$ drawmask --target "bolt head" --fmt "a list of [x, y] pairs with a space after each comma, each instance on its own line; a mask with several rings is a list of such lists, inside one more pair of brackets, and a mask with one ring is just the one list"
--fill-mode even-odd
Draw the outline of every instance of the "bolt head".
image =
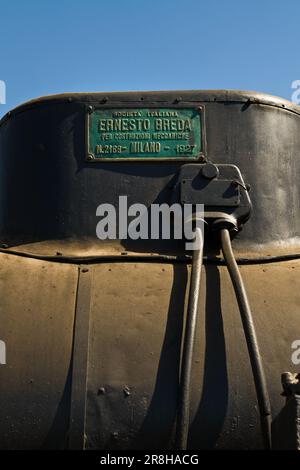
[[202, 174], [205, 178], [209, 179], [213, 179], [219, 176], [219, 170], [217, 166], [212, 163], [207, 163], [203, 166], [202, 170]]

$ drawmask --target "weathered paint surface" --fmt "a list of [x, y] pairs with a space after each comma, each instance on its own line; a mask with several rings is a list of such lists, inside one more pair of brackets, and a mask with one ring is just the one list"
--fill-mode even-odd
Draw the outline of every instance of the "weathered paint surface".
[[[91, 292], [90, 325], [87, 377], [85, 433], [87, 448], [159, 448], [172, 446], [176, 410], [181, 333], [186, 309], [187, 289], [190, 267], [182, 264], [120, 262], [89, 265], [92, 285]], [[71, 390], [71, 364], [78, 269], [77, 265], [45, 262], [0, 254], [1, 336], [6, 341], [8, 352], [8, 363], [0, 367], [0, 393], [2, 400], [0, 411], [0, 448], [17, 448], [67, 447], [68, 438]], [[233, 290], [225, 267], [206, 266], [203, 270], [197, 344], [194, 360], [190, 448], [256, 448], [261, 446], [259, 419], [253, 382], [245, 341]], [[274, 418], [280, 413], [285, 401], [281, 394], [280, 372], [287, 370], [297, 372], [297, 367], [291, 363], [291, 343], [300, 336], [299, 319], [299, 292], [297, 288], [300, 270], [299, 260], [265, 265], [242, 266], [241, 270], [247, 287], [267, 376]]]
[[69, 424], [68, 420], [70, 377], [70, 368], [73, 338], [74, 310], [78, 272], [77, 266], [50, 263], [0, 254], [0, 325], [1, 338], [5, 341], [7, 350], [7, 364], [0, 366], [0, 448], [5, 449], [59, 447], [65, 446]]

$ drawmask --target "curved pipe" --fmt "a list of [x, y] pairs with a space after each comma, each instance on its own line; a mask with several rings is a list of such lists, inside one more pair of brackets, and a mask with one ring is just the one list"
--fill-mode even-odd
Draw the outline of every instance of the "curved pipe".
[[191, 276], [189, 293], [188, 308], [184, 337], [184, 341], [181, 365], [180, 384], [179, 400], [177, 420], [176, 437], [175, 443], [176, 449], [183, 450], [187, 450], [187, 445], [189, 429], [190, 407], [190, 389], [193, 355], [196, 333], [196, 328], [198, 315], [199, 297], [200, 292], [201, 270], [203, 262], [203, 236], [200, 228], [196, 228], [195, 233], [196, 241], [200, 242], [197, 249], [193, 251]]
[[232, 282], [235, 292], [239, 308], [250, 359], [255, 385], [261, 420], [262, 432], [266, 449], [271, 449], [271, 410], [269, 397], [266, 380], [256, 334], [255, 328], [249, 303], [243, 280], [233, 253], [229, 231], [226, 229], [221, 229], [220, 233], [222, 250], [224, 257]]

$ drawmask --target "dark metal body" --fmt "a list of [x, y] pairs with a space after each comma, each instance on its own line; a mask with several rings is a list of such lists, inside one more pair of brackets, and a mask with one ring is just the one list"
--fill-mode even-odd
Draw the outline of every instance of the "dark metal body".
[[[217, 164], [237, 165], [247, 183], [251, 184], [252, 216], [233, 242], [236, 257], [253, 261], [241, 268], [249, 297], [267, 378], [273, 417], [278, 416], [284, 404], [279, 376], [286, 370], [297, 372], [297, 367], [291, 364], [291, 343], [300, 337], [299, 308], [299, 281], [300, 263], [297, 259], [265, 264], [269, 256], [299, 253], [300, 209], [300, 109], [291, 103], [262, 94], [220, 91], [170, 92], [60, 95], [32, 101], [14, 110], [0, 121], [0, 241], [7, 253], [0, 253], [0, 338], [7, 343], [7, 365], [0, 367], [0, 448], [172, 448], [174, 441], [182, 326], [187, 305], [187, 290], [190, 273], [189, 261], [183, 258], [184, 245], [177, 241], [124, 241], [114, 244], [97, 241], [95, 234], [97, 205], [104, 202], [117, 205], [119, 195], [128, 195], [130, 204], [138, 202], [147, 205], [172, 201], [175, 186], [186, 162], [125, 162], [86, 162], [86, 117], [89, 107], [203, 107], [205, 111], [205, 158]], [[211, 234], [205, 253], [192, 381], [191, 421], [189, 447], [196, 448], [259, 448], [263, 445], [254, 384], [237, 304], [227, 271], [215, 257], [219, 255], [219, 245]], [[75, 259], [98, 256], [97, 262], [78, 267]], [[21, 256], [24, 252], [47, 257], [40, 260]], [[9, 253], [9, 249], [17, 251], [20, 257]]]
[[167, 199], [176, 173], [183, 163], [123, 162], [85, 162], [86, 146], [85, 123], [88, 105], [107, 107], [151, 106], [156, 107], [188, 107], [205, 106], [206, 155], [209, 160], [218, 163], [237, 164], [252, 189], [253, 215], [245, 227], [240, 241], [246, 245], [289, 240], [299, 235], [300, 221], [294, 210], [300, 207], [299, 184], [299, 161], [297, 157], [300, 147], [299, 118], [300, 108], [288, 102], [263, 95], [237, 92], [186, 92], [87, 94], [61, 95], [30, 102], [18, 108], [1, 121], [0, 135], [1, 168], [0, 231], [1, 239], [10, 243], [13, 237], [18, 245], [25, 237], [27, 241], [74, 236], [95, 236], [95, 209], [102, 201], [116, 203], [120, 194], [128, 195], [129, 203], [138, 201], [147, 205], [155, 201], [159, 203]]

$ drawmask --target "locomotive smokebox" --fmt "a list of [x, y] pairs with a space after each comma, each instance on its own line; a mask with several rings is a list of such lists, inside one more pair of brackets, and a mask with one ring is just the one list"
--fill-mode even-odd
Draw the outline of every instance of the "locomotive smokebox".
[[[6, 364], [0, 364], [0, 449], [50, 448], [103, 449], [178, 449], [178, 428], [180, 424], [183, 376], [188, 377], [188, 421], [185, 425], [186, 446], [191, 449], [297, 448], [299, 403], [297, 399], [299, 363], [296, 349], [300, 339], [299, 310], [300, 234], [300, 107], [288, 101], [260, 93], [221, 90], [112, 93], [83, 93], [55, 95], [30, 101], [9, 112], [0, 122], [0, 339], [6, 346]], [[138, 204], [150, 209], [155, 204], [204, 205], [205, 232], [204, 251], [198, 259], [185, 249], [185, 240], [165, 237], [129, 239], [121, 235], [120, 202], [125, 195], [127, 207]], [[183, 345], [192, 308], [189, 298], [197, 277], [199, 290], [194, 308], [196, 319], [189, 375], [184, 375], [185, 349]], [[116, 208], [115, 240], [98, 240], [97, 226], [101, 204]], [[230, 261], [240, 266], [246, 289], [242, 293], [237, 284], [240, 280]], [[282, 394], [281, 375], [287, 370], [292, 378]], [[230, 250], [231, 237], [235, 261]], [[199, 276], [193, 277], [197, 267]]]

